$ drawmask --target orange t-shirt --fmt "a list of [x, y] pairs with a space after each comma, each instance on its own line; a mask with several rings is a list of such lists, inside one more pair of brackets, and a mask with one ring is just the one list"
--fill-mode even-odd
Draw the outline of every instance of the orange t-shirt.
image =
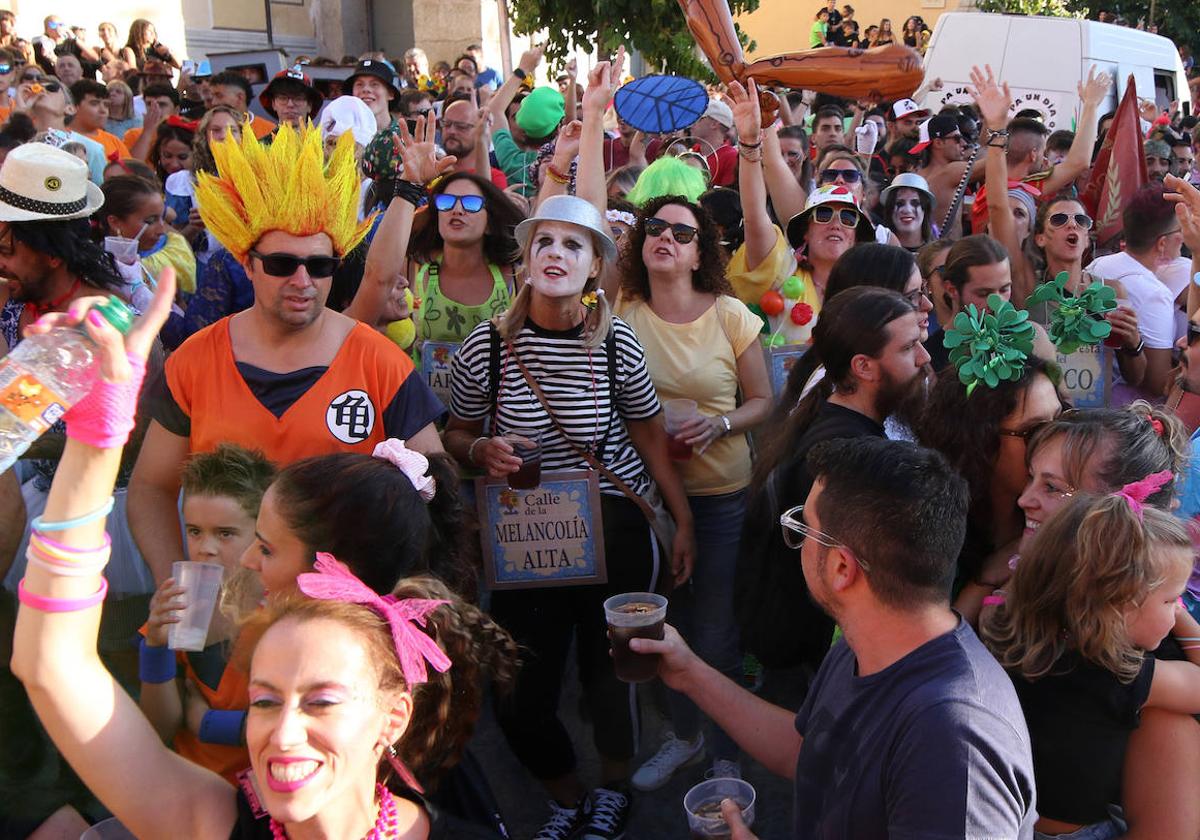
[[[406, 439], [442, 416], [445, 410], [407, 356], [396, 344], [361, 322], [352, 327], [328, 368], [314, 368], [308, 382], [286, 386], [299, 391], [278, 416], [258, 398], [234, 358], [227, 317], [192, 335], [166, 361], [164, 375], [169, 397], [178, 408], [155, 412], [155, 419], [170, 432], [188, 437], [190, 453], [213, 451], [223, 441], [262, 451], [266, 457], [281, 467], [302, 458], [337, 452], [371, 453], [375, 445], [390, 437]], [[270, 381], [279, 388], [281, 378], [303, 376], [304, 371], [280, 375], [249, 368], [247, 375]]]
[[272, 133], [277, 127], [276, 123], [257, 115], [252, 115], [253, 119], [251, 125], [256, 137], [260, 140]]
[[82, 135], [101, 144], [104, 148], [106, 157], [110, 159], [115, 152], [118, 160], [132, 157], [127, 145], [118, 137], [102, 129], [97, 130]]
[[[176, 651], [176, 661], [184, 676], [197, 688], [210, 709], [247, 712], [248, 708], [248, 675], [233, 665], [232, 661], [239, 661], [241, 639], [234, 639], [227, 661], [227, 648], [212, 644], [203, 652]], [[173, 738], [173, 747], [179, 755], [222, 776], [236, 787], [238, 783], [235, 775], [251, 765], [246, 747], [203, 742], [185, 726], [181, 726]], [[146, 629], [144, 625], [139, 631], [144, 637]]]
[[125, 132], [122, 139], [127, 148], [131, 149], [136, 143], [143, 133], [143, 128], [139, 126], [135, 127], [132, 127]]

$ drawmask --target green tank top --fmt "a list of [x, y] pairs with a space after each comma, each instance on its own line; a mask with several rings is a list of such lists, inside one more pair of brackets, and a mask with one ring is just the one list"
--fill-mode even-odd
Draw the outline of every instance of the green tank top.
[[487, 300], [477, 305], [467, 305], [446, 297], [440, 288], [439, 267], [437, 261], [419, 265], [415, 284], [421, 300], [416, 320], [417, 334], [413, 355], [419, 368], [420, 362], [420, 347], [426, 341], [437, 341], [461, 343], [477, 325], [507, 310], [511, 301], [511, 294], [503, 274], [499, 267], [489, 262], [488, 267], [493, 279], [493, 289]]

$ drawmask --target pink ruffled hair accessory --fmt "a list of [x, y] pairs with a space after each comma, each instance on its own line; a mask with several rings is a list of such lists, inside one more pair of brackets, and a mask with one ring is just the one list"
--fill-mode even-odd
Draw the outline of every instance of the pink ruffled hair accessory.
[[1171, 470], [1164, 470], [1149, 475], [1138, 481], [1126, 485], [1120, 490], [1113, 494], [1126, 500], [1130, 508], [1137, 516], [1139, 520], [1143, 519], [1143, 513], [1146, 500], [1160, 490], [1175, 477]]
[[[297, 585], [301, 592], [311, 598], [365, 605], [387, 621], [404, 678], [410, 687], [428, 681], [427, 663], [439, 672], [445, 673], [452, 665], [450, 658], [424, 630], [428, 614], [449, 601], [430, 599], [398, 599], [393, 595], [381, 596], [356, 577], [347, 566], [328, 553], [316, 553], [315, 572], [297, 576]], [[407, 785], [418, 792], [422, 791], [421, 785], [390, 747], [385, 753], [386, 758]]]
[[428, 459], [422, 454], [406, 447], [404, 441], [392, 437], [376, 445], [372, 453], [373, 457], [379, 458], [390, 462], [403, 472], [409, 479], [423, 500], [427, 503], [434, 498], [436, 491], [436, 480], [427, 474], [429, 463]]

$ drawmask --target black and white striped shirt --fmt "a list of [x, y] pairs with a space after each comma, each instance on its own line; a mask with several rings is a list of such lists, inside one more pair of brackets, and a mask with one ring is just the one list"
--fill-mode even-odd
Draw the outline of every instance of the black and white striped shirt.
[[[646, 368], [644, 353], [631, 327], [616, 317], [612, 319], [615, 341], [615, 388], [610, 384], [608, 358], [605, 344], [590, 350], [581, 345], [582, 326], [562, 332], [543, 329], [529, 320], [513, 341], [514, 350], [540, 386], [558, 422], [577, 446], [597, 450], [597, 458], [640, 495], [648, 489], [651, 480], [629, 437], [624, 421], [647, 420], [660, 412], [660, 404]], [[520, 429], [534, 429], [542, 432], [542, 470], [588, 470], [588, 465], [562, 437], [511, 357], [508, 347], [501, 342], [495, 434], [508, 434]], [[494, 416], [489, 369], [493, 339], [488, 321], [471, 331], [452, 361], [451, 414], [468, 421]], [[601, 474], [599, 481], [602, 492], [621, 495]], [[616, 394], [615, 417], [610, 396]]]

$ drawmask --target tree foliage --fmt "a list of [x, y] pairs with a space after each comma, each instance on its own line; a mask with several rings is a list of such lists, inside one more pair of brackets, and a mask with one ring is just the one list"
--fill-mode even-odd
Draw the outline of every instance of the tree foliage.
[[[623, 43], [628, 50], [638, 50], [654, 71], [664, 71], [697, 78], [711, 78], [711, 71], [697, 49], [677, 0], [507, 0], [514, 31], [523, 35], [546, 35], [547, 55], [551, 61], [562, 60], [574, 47], [607, 55]], [[727, 0], [734, 15], [751, 12], [759, 6], [759, 0]], [[739, 28], [738, 33], [744, 47], [752, 50], [753, 46]]]

